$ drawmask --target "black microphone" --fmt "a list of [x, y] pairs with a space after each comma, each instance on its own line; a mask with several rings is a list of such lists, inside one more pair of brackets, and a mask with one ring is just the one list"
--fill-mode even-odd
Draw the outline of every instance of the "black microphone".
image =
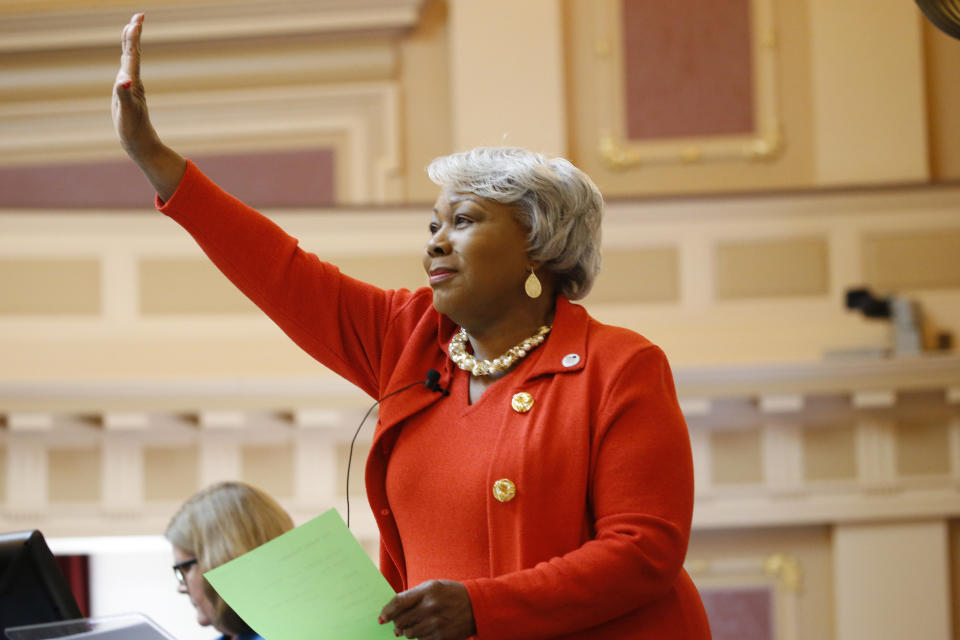
[[418, 385], [422, 384], [432, 391], [438, 392], [445, 396], [449, 396], [449, 391], [442, 388], [438, 383], [441, 374], [436, 369], [431, 369], [427, 372], [425, 382], [413, 382], [390, 393], [374, 403], [367, 411], [361, 421], [351, 441], [348, 457], [348, 464], [346, 474], [346, 507], [347, 513], [346, 524], [349, 529], [350, 523], [350, 496], [349, 492], [350, 480], [350, 472], [352, 464], [352, 458], [355, 442], [363, 425], [374, 408], [385, 400], [394, 395]]
[[449, 396], [449, 390], [441, 388], [438, 382], [441, 376], [441, 375], [436, 369], [431, 369], [427, 371], [425, 386], [430, 390], [441, 393], [444, 396]]

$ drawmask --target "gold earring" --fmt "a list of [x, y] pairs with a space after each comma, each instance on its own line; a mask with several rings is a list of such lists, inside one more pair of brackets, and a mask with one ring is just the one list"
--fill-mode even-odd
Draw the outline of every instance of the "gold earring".
[[526, 293], [530, 298], [535, 299], [541, 295], [542, 291], [542, 286], [540, 281], [537, 277], [532, 268], [531, 268], [530, 273], [526, 280], [525, 279], [524, 288]]

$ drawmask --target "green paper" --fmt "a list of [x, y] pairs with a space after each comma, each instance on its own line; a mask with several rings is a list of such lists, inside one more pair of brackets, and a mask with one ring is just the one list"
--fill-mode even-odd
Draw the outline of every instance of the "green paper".
[[348, 529], [336, 509], [331, 510], [245, 554], [203, 574], [219, 595], [255, 631], [267, 640], [321, 640], [325, 639], [376, 640], [395, 640], [392, 624], [380, 625], [377, 620], [380, 610], [396, 595]]

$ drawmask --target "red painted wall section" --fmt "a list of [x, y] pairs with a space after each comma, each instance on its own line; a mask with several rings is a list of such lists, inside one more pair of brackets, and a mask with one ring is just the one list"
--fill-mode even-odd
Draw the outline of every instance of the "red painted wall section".
[[634, 140], [749, 133], [754, 130], [753, 85], [750, 14], [750, 0], [682, 0], [675, 2], [656, 0], [623, 0], [625, 92], [628, 138]]
[[89, 556], [83, 555], [56, 555], [55, 559], [65, 578], [76, 600], [81, 612], [84, 617], [90, 617], [90, 585]]
[[[19, 208], [88, 209], [92, 208], [121, 209], [152, 207], [153, 191], [137, 167], [131, 161], [111, 161], [107, 162], [0, 167], [0, 208]], [[303, 207], [328, 206], [336, 203], [334, 153], [333, 149], [320, 149], [214, 155], [196, 155], [190, 157], [202, 170], [222, 187], [254, 207]]]
[[773, 598], [772, 587], [759, 586], [755, 587], [746, 586], [742, 587], [728, 586], [729, 587], [700, 588], [701, 596], [710, 624], [713, 640], [774, 640], [775, 632], [773, 621]]

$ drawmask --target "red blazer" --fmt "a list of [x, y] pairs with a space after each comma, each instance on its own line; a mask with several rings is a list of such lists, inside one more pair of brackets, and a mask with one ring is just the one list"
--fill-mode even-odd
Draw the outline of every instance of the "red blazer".
[[[552, 331], [535, 366], [522, 378], [505, 377], [498, 385], [510, 394], [523, 390], [535, 398], [534, 409], [522, 414], [503, 404], [501, 434], [490, 456], [490, 484], [504, 476], [516, 482], [516, 498], [503, 503], [488, 495], [486, 526], [488, 531], [491, 575], [466, 581], [480, 638], [709, 638], [709, 628], [697, 591], [683, 569], [693, 505], [693, 475], [688, 433], [676, 399], [671, 372], [663, 353], [639, 334], [594, 321], [583, 308], [559, 297]], [[293, 239], [267, 219], [217, 188], [190, 162], [185, 175], [171, 201], [157, 206], [185, 227], [219, 268], [308, 353], [377, 399], [424, 377], [429, 368], [441, 371], [440, 385], [447, 386], [453, 371], [445, 349], [456, 327], [433, 309], [430, 289], [385, 291], [340, 274], [336, 268], [301, 250]], [[381, 570], [395, 590], [407, 589], [403, 551], [385, 493], [386, 468], [394, 442], [406, 419], [442, 397], [420, 386], [383, 400], [366, 471], [366, 490], [381, 532]]]

